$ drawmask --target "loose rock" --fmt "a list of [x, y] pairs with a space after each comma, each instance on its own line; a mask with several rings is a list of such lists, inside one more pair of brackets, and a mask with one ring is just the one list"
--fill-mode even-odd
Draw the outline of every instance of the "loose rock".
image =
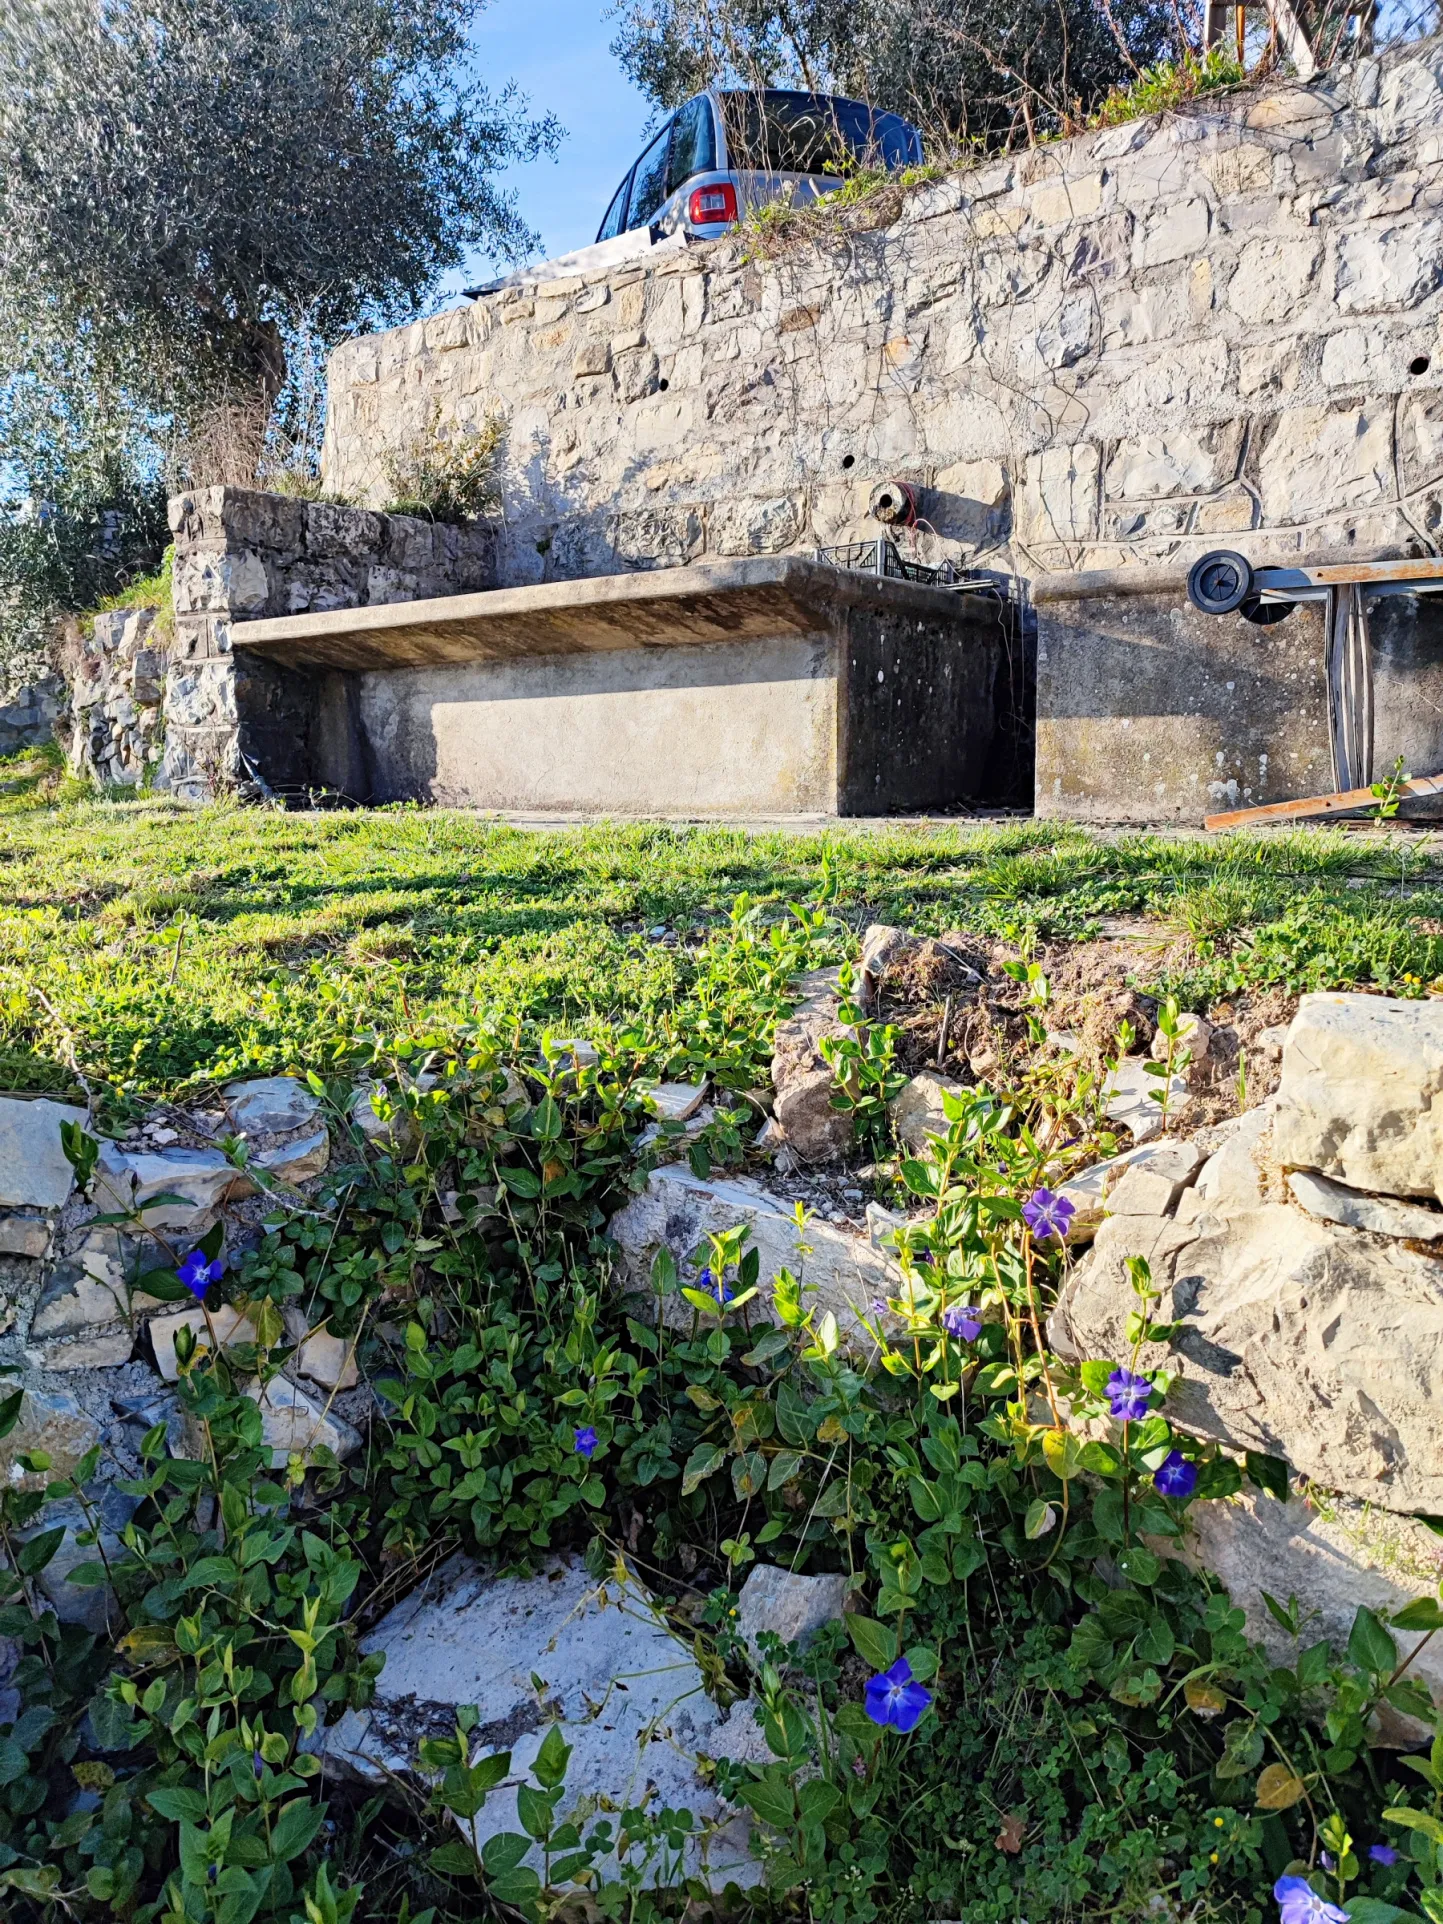
[[1282, 1167], [1311, 1170], [1362, 1190], [1402, 1196], [1430, 1196], [1443, 1202], [1443, 1004], [1358, 994], [1311, 994], [1302, 998], [1285, 1045], [1274, 1127], [1274, 1153]]
[[86, 1110], [46, 1098], [0, 1097], [0, 1206], [57, 1209], [67, 1200], [73, 1186], [73, 1172], [61, 1149], [60, 1123], [69, 1122], [84, 1126]]
[[[147, 1230], [179, 1230], [184, 1236], [198, 1237], [215, 1222], [221, 1203], [250, 1193], [254, 1185], [218, 1151], [178, 1148], [155, 1154], [139, 1151], [125, 1152], [109, 1141], [101, 1146], [93, 1188], [94, 1198], [103, 1213], [138, 1211]], [[159, 1204], [150, 1199], [171, 1194], [183, 1200]]]
[[310, 1125], [320, 1113], [321, 1103], [313, 1093], [293, 1077], [277, 1076], [231, 1084], [225, 1091], [225, 1102], [232, 1123], [237, 1131], [247, 1133], [282, 1134]]
[[1443, 1236], [1443, 1214], [1388, 1197], [1371, 1196], [1311, 1172], [1295, 1171], [1289, 1177], [1289, 1189], [1297, 1201], [1314, 1216], [1375, 1234], [1431, 1242]]
[[689, 1844], [681, 1874], [700, 1876], [718, 1890], [728, 1881], [754, 1885], [762, 1868], [749, 1852], [750, 1821], [725, 1807], [696, 1766], [726, 1719], [706, 1694], [692, 1651], [655, 1618], [644, 1589], [611, 1577], [600, 1585], [573, 1561], [557, 1561], [535, 1577], [492, 1578], [458, 1556], [362, 1639], [362, 1653], [384, 1651], [387, 1659], [368, 1710], [348, 1712], [323, 1736], [327, 1763], [369, 1784], [384, 1785], [389, 1775], [414, 1773], [419, 1738], [452, 1733], [456, 1704], [476, 1705], [475, 1756], [510, 1749], [513, 1772], [472, 1821], [456, 1820], [475, 1850], [500, 1831], [519, 1832], [515, 1792], [553, 1719], [573, 1749], [557, 1821], [644, 1801], [691, 1810], [701, 1834]]
[[330, 1145], [328, 1132], [323, 1128], [298, 1140], [255, 1154], [250, 1164], [276, 1179], [293, 1185], [309, 1181], [323, 1173], [329, 1163]]
[[799, 983], [800, 998], [794, 1013], [776, 1026], [771, 1077], [775, 1091], [774, 1119], [788, 1147], [807, 1162], [831, 1161], [844, 1153], [852, 1141], [853, 1127], [850, 1115], [832, 1105], [837, 1086], [831, 1068], [820, 1051], [823, 1038], [841, 1035], [837, 970], [815, 970], [803, 976]]
[[931, 1072], [922, 1072], [911, 1079], [887, 1107], [897, 1138], [916, 1156], [923, 1156], [930, 1138], [945, 1135], [949, 1126], [943, 1102], [944, 1093], [956, 1096], [963, 1094], [963, 1085]]
[[[820, 1313], [834, 1312], [842, 1333], [872, 1347], [861, 1321], [873, 1301], [896, 1293], [898, 1271], [865, 1237], [814, 1218], [800, 1235], [789, 1207], [749, 1178], [702, 1181], [683, 1165], [668, 1165], [651, 1173], [646, 1188], [611, 1220], [610, 1233], [620, 1247], [624, 1261], [623, 1282], [650, 1297], [652, 1260], [660, 1247], [669, 1247], [687, 1281], [692, 1281], [704, 1254], [705, 1236], [744, 1223], [753, 1231], [748, 1246], [759, 1254], [759, 1295], [751, 1307], [753, 1318], [772, 1315], [771, 1284], [779, 1268], [789, 1268], [815, 1290], [808, 1299]], [[694, 1311], [677, 1295], [663, 1302], [665, 1320], [676, 1326], [688, 1325]], [[809, 1244], [811, 1253], [803, 1256], [799, 1243]], [[701, 1248], [699, 1263], [688, 1260]]]
[[785, 1643], [798, 1643], [803, 1649], [821, 1627], [842, 1617], [848, 1582], [842, 1573], [814, 1576], [796, 1575], [774, 1566], [758, 1563], [750, 1572], [740, 1594], [737, 1631], [759, 1661], [761, 1654], [757, 1639], [762, 1632], [772, 1632]]

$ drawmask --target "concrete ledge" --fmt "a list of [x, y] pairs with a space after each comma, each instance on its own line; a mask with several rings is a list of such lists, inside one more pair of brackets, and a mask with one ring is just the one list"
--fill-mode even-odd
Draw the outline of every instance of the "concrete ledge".
[[841, 570], [801, 557], [763, 557], [696, 564], [686, 567], [554, 582], [521, 588], [232, 623], [231, 645], [289, 666], [370, 670], [804, 636], [826, 632], [844, 609], [916, 618], [920, 621], [997, 621], [996, 604], [974, 596]]

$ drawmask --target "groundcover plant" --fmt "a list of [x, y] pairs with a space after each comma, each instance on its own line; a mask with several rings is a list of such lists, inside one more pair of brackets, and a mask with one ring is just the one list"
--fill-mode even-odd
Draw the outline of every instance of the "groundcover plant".
[[[15, 1715], [0, 1726], [0, 1885], [16, 1914], [249, 1924], [249, 1919], [647, 1917], [703, 1910], [842, 1920], [1190, 1917], [1443, 1921], [1443, 1739], [1410, 1660], [1443, 1619], [1432, 1596], [1385, 1620], [1361, 1608], [1341, 1654], [1307, 1634], [1307, 1599], [1275, 1600], [1291, 1654], [1280, 1663], [1247, 1639], [1242, 1612], [1182, 1558], [1190, 1509], [1253, 1487], [1269, 1503], [1288, 1495], [1286, 1464], [1232, 1457], [1172, 1427], [1169, 1372], [1138, 1368], [1170, 1334], [1145, 1263], [1135, 1262], [1128, 1352], [1064, 1367], [1047, 1351], [1046, 1314], [1069, 1259], [1063, 1178], [1106, 1146], [1096, 1080], [1043, 1062], [1010, 1084], [948, 1096], [946, 1126], [924, 1157], [886, 1154], [877, 1180], [909, 1214], [895, 1236], [895, 1286], [852, 1334], [815, 1306], [802, 1212], [799, 1266], [767, 1276], [740, 1229], [657, 1259], [645, 1291], [622, 1293], [606, 1222], [676, 1142], [637, 1152], [649, 1078], [704, 1071], [722, 1098], [717, 1120], [688, 1151], [699, 1172], [736, 1164], [759, 1119], [751, 1103], [796, 974], [855, 952], [835, 868], [796, 909], [744, 899], [696, 930], [673, 1000], [596, 1031], [597, 1063], [579, 1063], [521, 1018], [365, 1019], [343, 1001], [281, 1060], [325, 1102], [336, 1154], [308, 1206], [277, 1206], [251, 1248], [175, 1247], [143, 1280], [147, 1294], [249, 1310], [254, 1346], [177, 1340], [184, 1456], [162, 1422], [145, 1435], [134, 1516], [114, 1545], [91, 1516], [93, 1561], [70, 1575], [113, 1596], [109, 1635], [58, 1624], [36, 1582], [62, 1543], [46, 1504], [88, 1498], [96, 1455], [61, 1480], [33, 1453], [0, 1498], [0, 1632], [17, 1647]], [[373, 1694], [380, 1662], [358, 1651], [363, 1632], [453, 1550], [515, 1571], [574, 1550], [598, 1580], [629, 1568], [693, 1643], [711, 1691], [754, 1700], [770, 1761], [716, 1766], [718, 1787], [753, 1812], [765, 1881], [743, 1897], [654, 1883], [693, 1825], [691, 1813], [643, 1804], [575, 1826], [558, 1821], [570, 1757], [559, 1727], [543, 1742], [517, 1806], [520, 1828], [473, 1852], [462, 1830], [510, 1768], [476, 1746], [465, 1707], [382, 1797], [337, 1786], [316, 1755], [323, 1727]], [[284, 1310], [294, 1303], [356, 1348], [377, 1400], [368, 1441], [351, 1461], [273, 1465], [249, 1381], [271, 1379], [289, 1357]], [[772, 1640], [756, 1661], [735, 1635], [737, 1589], [757, 1560], [849, 1578], [849, 1611], [801, 1654]], [[54, 1087], [79, 1068], [96, 1097], [91, 1125], [66, 1137], [78, 1180], [92, 1183], [98, 1142], [136, 1099], [95, 1065], [72, 1018]], [[836, 1101], [871, 1129], [896, 1039], [877, 1027], [838, 1060]], [[357, 1076], [372, 1076], [389, 1134], [367, 1141], [349, 1121]], [[1414, 1719], [1418, 1748], [1405, 1756], [1368, 1743], [1378, 1708]], [[0, 1403], [6, 1434], [23, 1418], [24, 1390]], [[1019, 962], [1040, 1011], [1046, 978]]]

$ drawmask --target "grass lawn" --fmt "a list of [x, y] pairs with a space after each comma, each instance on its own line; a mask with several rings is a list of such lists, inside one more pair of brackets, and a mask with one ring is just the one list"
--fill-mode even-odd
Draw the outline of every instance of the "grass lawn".
[[703, 1020], [688, 943], [746, 894], [778, 918], [794, 903], [824, 903], [838, 921], [837, 940], [875, 918], [934, 932], [963, 927], [1029, 945], [1091, 934], [1111, 918], [1157, 918], [1160, 933], [1189, 940], [1169, 947], [1167, 986], [1196, 1007], [1248, 985], [1311, 989], [1370, 982], [1402, 994], [1422, 994], [1443, 970], [1443, 879], [1415, 831], [1215, 837], [1105, 836], [1049, 822], [830, 830], [816, 835], [639, 825], [524, 831], [466, 814], [412, 808], [308, 815], [76, 797], [45, 768], [12, 762], [0, 784], [0, 1088], [65, 1088], [74, 1082], [72, 1063], [114, 1085], [150, 1095], [211, 1078], [324, 1061], [375, 1034], [417, 1034], [455, 1023], [594, 1034], [626, 1027], [659, 1068], [683, 1061], [690, 1025]]

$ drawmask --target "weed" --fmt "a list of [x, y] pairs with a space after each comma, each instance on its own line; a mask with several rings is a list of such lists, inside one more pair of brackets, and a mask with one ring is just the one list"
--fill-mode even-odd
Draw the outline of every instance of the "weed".
[[500, 497], [495, 460], [506, 430], [503, 416], [493, 413], [478, 429], [442, 431], [439, 403], [426, 425], [404, 448], [392, 452], [386, 463], [386, 478], [394, 494], [385, 511], [395, 514], [417, 516], [446, 524], [471, 521], [497, 507]]

